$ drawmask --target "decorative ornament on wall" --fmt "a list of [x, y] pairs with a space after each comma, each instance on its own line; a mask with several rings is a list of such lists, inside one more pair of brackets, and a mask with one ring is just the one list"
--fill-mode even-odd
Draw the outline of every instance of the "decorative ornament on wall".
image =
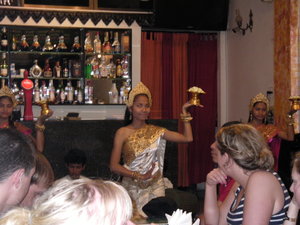
[[239, 9], [236, 9], [236, 14], [235, 21], [237, 26], [231, 30], [235, 33], [237, 33], [241, 32], [244, 36], [245, 34], [248, 29], [252, 32], [253, 26], [253, 14], [251, 9], [250, 8], [249, 16], [249, 20], [245, 27], [243, 27], [243, 18], [241, 17]]

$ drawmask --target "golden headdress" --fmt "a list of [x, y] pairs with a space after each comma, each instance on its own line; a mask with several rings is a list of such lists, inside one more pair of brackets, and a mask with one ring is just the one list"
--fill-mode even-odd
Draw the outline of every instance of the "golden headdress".
[[0, 97], [6, 96], [10, 98], [11, 98], [13, 105], [13, 107], [16, 107], [17, 105], [18, 104], [14, 94], [11, 89], [7, 86], [5, 86], [1, 88], [0, 91]]
[[249, 106], [249, 111], [251, 111], [253, 107], [256, 104], [254, 103], [261, 102], [265, 103], [267, 107], [267, 111], [269, 111], [269, 101], [268, 99], [264, 94], [260, 93], [258, 94], [251, 99]]
[[141, 82], [140, 82], [130, 91], [128, 99], [126, 102], [126, 105], [129, 107], [131, 107], [133, 104], [135, 96], [142, 94], [147, 95], [147, 96], [149, 100], [149, 104], [151, 108], [152, 103], [152, 99], [151, 94], [148, 88]]

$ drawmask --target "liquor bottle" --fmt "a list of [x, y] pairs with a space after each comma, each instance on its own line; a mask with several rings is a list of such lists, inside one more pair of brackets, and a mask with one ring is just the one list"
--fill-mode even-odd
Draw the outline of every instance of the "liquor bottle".
[[49, 98], [49, 94], [48, 89], [46, 85], [46, 81], [44, 80], [43, 79], [42, 84], [40, 88], [40, 100], [43, 101], [48, 100]]
[[89, 79], [86, 83], [84, 92], [85, 94], [85, 103], [88, 104], [93, 104], [93, 85], [92, 85], [90, 80]]
[[109, 74], [108, 73], [109, 78], [116, 78], [116, 65], [113, 61], [113, 59], [110, 59], [110, 63], [107, 65], [107, 69]]
[[10, 66], [10, 73], [11, 77], [15, 77], [16, 75], [15, 63], [11, 63]]
[[100, 69], [99, 67], [100, 71], [100, 76], [103, 78], [107, 78], [109, 75], [109, 71], [107, 69], [107, 65], [106, 58], [103, 54], [101, 57], [100, 65]]
[[8, 51], [8, 39], [5, 25], [2, 29], [1, 40], [1, 50], [4, 51]]
[[72, 85], [71, 81], [68, 81], [67, 85], [65, 89], [65, 91], [67, 94], [67, 100], [68, 104], [72, 104], [74, 100], [74, 87]]
[[74, 77], [76, 78], [81, 77], [81, 64], [80, 60], [72, 60], [72, 73], [73, 77]]
[[50, 34], [46, 35], [45, 42], [44, 47], [43, 45], [42, 51], [53, 51], [54, 46], [53, 46], [51, 42], [50, 35], [48, 35]]
[[82, 104], [83, 102], [83, 91], [81, 87], [81, 81], [78, 80], [77, 82], [77, 86], [74, 93], [75, 97], [76, 104]]
[[91, 40], [90, 33], [88, 32], [87, 31], [86, 36], [84, 44], [84, 49], [86, 53], [91, 53], [93, 52], [93, 48]]
[[112, 83], [112, 85], [111, 90], [110, 88], [108, 95], [109, 93], [109, 103], [112, 104], [118, 104], [118, 97], [119, 99], [118, 94], [119, 96], [118, 91], [116, 87], [116, 83]]
[[113, 52], [118, 54], [119, 52], [120, 54], [121, 50], [119, 39], [118, 36], [118, 32], [115, 32], [114, 35], [114, 40], [112, 45], [113, 49]]
[[126, 31], [122, 33], [121, 36], [121, 53], [129, 53], [130, 51], [130, 37], [128, 31]]
[[34, 35], [33, 40], [33, 42], [31, 46], [31, 51], [41, 51], [41, 46], [38, 39], [38, 35]]
[[99, 62], [96, 56], [95, 55], [92, 59], [91, 64], [92, 65], [92, 69], [91, 76], [94, 78], [100, 78], [99, 63]]
[[55, 89], [53, 84], [53, 80], [51, 79], [50, 78], [48, 89], [49, 97], [49, 101], [50, 103], [54, 103], [55, 101]]
[[33, 91], [33, 102], [36, 103], [40, 102], [40, 91], [38, 79], [35, 79], [35, 85]]
[[71, 49], [71, 52], [81, 52], [81, 46], [79, 40], [79, 36], [78, 35], [74, 37], [74, 42]]
[[125, 78], [129, 78], [129, 65], [128, 56], [124, 56], [121, 61], [122, 71], [122, 77]]
[[62, 70], [63, 74], [62, 74], [64, 78], [68, 78], [69, 74], [68, 61], [65, 57], [63, 60], [63, 66]]
[[17, 40], [15, 36], [16, 35], [13, 35], [12, 40], [11, 49], [12, 51], [16, 51], [17, 49]]
[[99, 35], [99, 34], [98, 30], [95, 35], [94, 42], [93, 40], [94, 48], [94, 53], [99, 54], [101, 53], [101, 43]]
[[26, 39], [26, 35], [24, 33], [21, 37], [20, 46], [20, 51], [28, 51], [29, 49], [29, 45]]
[[66, 52], [68, 49], [65, 43], [64, 36], [62, 33], [59, 37], [59, 42], [57, 46], [56, 51], [61, 52]]
[[104, 40], [102, 46], [102, 52], [108, 54], [112, 53], [112, 47], [111, 43], [109, 39], [109, 33], [107, 30], [104, 35]]
[[117, 59], [116, 62], [116, 77], [122, 77], [123, 73], [123, 71], [120, 59]]
[[120, 88], [119, 103], [120, 104], [125, 104], [127, 98], [126, 97], [126, 82], [123, 82], [121, 87]]
[[62, 76], [61, 71], [62, 69], [60, 65], [60, 61], [58, 59], [55, 63], [55, 65], [53, 69], [53, 76], [57, 78], [60, 78]]
[[8, 75], [8, 65], [6, 61], [6, 53], [2, 53], [2, 59], [0, 67], [0, 75], [3, 77], [7, 77]]
[[38, 60], [34, 60], [34, 65], [31, 67], [29, 72], [30, 76], [35, 77], [33, 78], [37, 78], [41, 76], [42, 74], [42, 70], [40, 66], [38, 64]]
[[56, 104], [64, 104], [65, 100], [66, 97], [64, 88], [63, 83], [63, 81], [61, 80], [56, 91]]
[[52, 68], [51, 70], [49, 59], [47, 59], [46, 58], [43, 72], [43, 76], [47, 78], [51, 78], [52, 76]]

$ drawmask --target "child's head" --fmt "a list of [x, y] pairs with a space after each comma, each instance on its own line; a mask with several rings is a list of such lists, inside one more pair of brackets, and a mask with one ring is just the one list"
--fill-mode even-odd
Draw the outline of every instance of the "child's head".
[[82, 172], [85, 168], [86, 162], [86, 156], [84, 152], [78, 149], [71, 149], [66, 155], [64, 158], [64, 159], [66, 166], [68, 169], [69, 174], [72, 179], [79, 179]]

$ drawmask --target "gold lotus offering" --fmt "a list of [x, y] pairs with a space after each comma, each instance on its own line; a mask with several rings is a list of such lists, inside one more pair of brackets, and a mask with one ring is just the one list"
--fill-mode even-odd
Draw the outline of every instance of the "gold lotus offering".
[[190, 92], [192, 96], [190, 100], [189, 101], [192, 105], [196, 105], [197, 106], [203, 107], [203, 105], [201, 105], [200, 98], [200, 94], [206, 94], [201, 88], [194, 86], [190, 88], [189, 87], [188, 92]]
[[299, 110], [300, 108], [300, 96], [292, 96], [288, 99], [292, 102], [291, 109], [294, 110]]
[[41, 115], [48, 115], [49, 111], [50, 111], [49, 108], [48, 104], [48, 100], [42, 100], [36, 103], [36, 104], [40, 106], [41, 108]]

